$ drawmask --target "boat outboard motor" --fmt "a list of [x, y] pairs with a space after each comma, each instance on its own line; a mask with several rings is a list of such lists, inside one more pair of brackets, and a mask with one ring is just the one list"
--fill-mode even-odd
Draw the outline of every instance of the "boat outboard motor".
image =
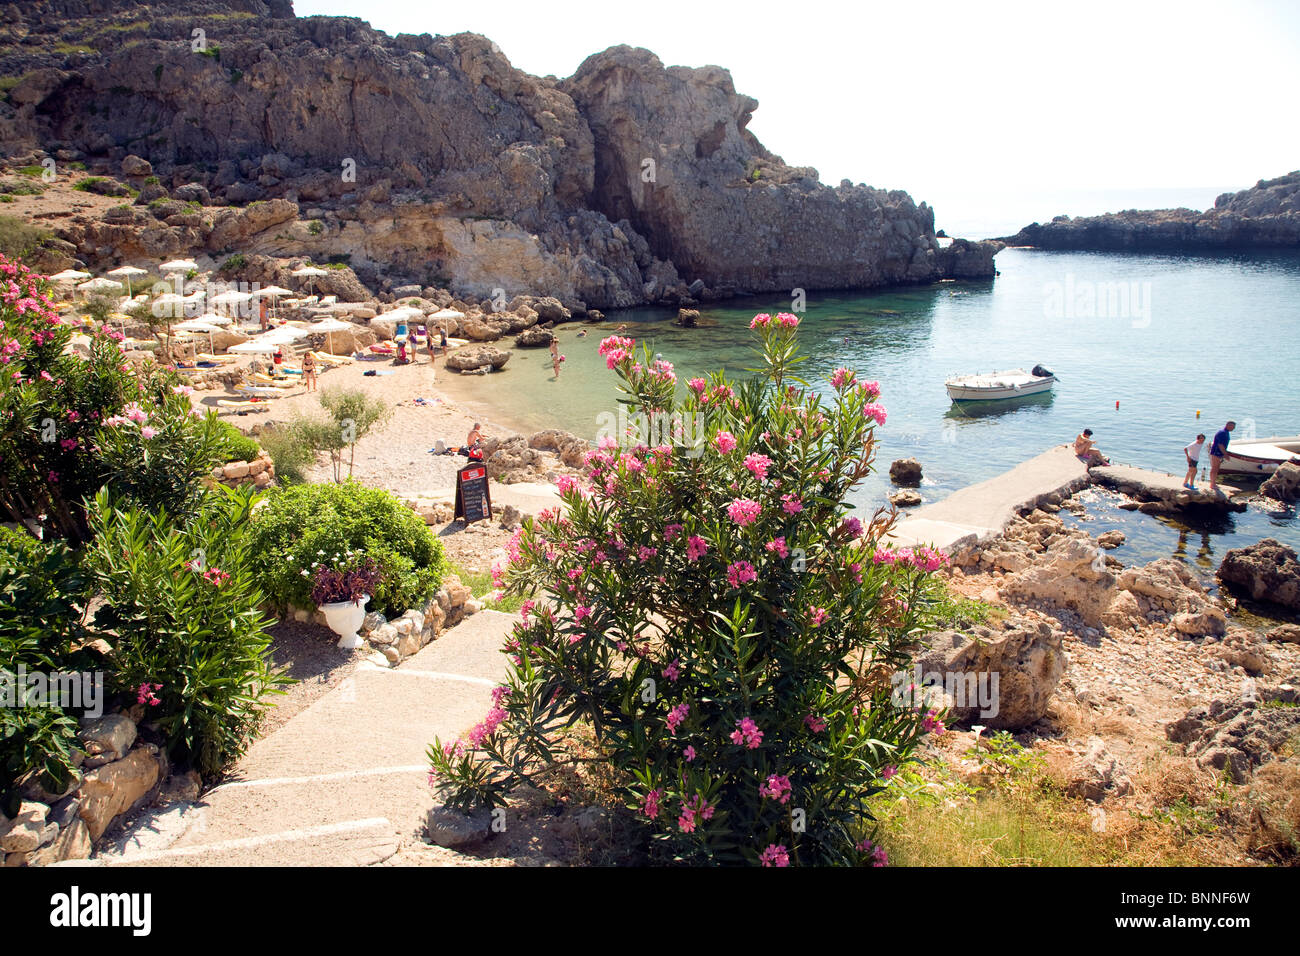
[[1030, 373], [1036, 377], [1055, 377], [1054, 372], [1042, 365], [1035, 365]]

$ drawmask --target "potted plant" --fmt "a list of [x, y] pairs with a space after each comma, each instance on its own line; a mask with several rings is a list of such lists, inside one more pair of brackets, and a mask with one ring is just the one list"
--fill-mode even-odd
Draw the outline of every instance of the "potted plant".
[[365, 616], [365, 606], [383, 576], [378, 564], [372, 557], [349, 558], [337, 567], [321, 566], [315, 570], [311, 598], [324, 614], [329, 627], [340, 636], [338, 647], [342, 649], [356, 649], [362, 642], [358, 632]]

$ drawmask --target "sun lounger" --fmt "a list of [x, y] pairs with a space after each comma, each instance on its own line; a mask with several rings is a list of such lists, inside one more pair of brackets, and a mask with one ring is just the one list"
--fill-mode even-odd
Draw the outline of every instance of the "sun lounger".
[[312, 353], [318, 362], [333, 366], [339, 366], [347, 364], [351, 364], [355, 361], [351, 356], [341, 355], [337, 356], [322, 352], [317, 351]]
[[396, 346], [389, 342], [384, 342], [369, 346], [369, 351], [376, 354], [391, 355], [396, 353]]
[[197, 361], [224, 364], [230, 364], [237, 362], [237, 356], [231, 355], [219, 355], [212, 353], [200, 353], [195, 356]]
[[276, 379], [261, 373], [254, 373], [251, 377], [252, 382], [259, 385], [270, 386], [281, 389], [294, 387], [298, 383], [294, 381], [289, 381]]
[[263, 385], [242, 385], [237, 388], [241, 394], [260, 397], [278, 397], [282, 395], [283, 391], [275, 386]]
[[264, 410], [270, 407], [270, 403], [264, 399], [233, 400], [225, 399], [221, 399], [216, 403], [220, 408], [238, 411], [242, 412], [252, 410]]

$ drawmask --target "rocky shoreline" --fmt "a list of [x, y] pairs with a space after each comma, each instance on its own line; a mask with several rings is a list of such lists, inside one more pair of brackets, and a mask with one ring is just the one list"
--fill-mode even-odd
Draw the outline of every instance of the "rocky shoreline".
[[1252, 189], [1220, 195], [1212, 208], [1202, 211], [1187, 209], [1131, 210], [1090, 217], [1056, 216], [1050, 223], [1028, 225], [1015, 234], [998, 240], [1012, 246], [1030, 246], [1049, 250], [1158, 252], [1247, 251], [1271, 249], [1294, 249], [1300, 247], [1300, 170], [1269, 180], [1260, 180]]

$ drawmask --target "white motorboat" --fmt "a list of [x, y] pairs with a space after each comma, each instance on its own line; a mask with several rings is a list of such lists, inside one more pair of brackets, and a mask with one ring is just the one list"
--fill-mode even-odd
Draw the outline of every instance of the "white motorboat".
[[1022, 369], [962, 376], [946, 380], [945, 387], [952, 401], [985, 401], [1017, 398], [1049, 391], [1057, 380], [1054, 373], [1038, 364], [1029, 373]]
[[1220, 468], [1221, 473], [1266, 475], [1275, 472], [1280, 465], [1289, 462], [1300, 464], [1300, 436], [1290, 436], [1236, 441], [1230, 441], [1224, 460]]

